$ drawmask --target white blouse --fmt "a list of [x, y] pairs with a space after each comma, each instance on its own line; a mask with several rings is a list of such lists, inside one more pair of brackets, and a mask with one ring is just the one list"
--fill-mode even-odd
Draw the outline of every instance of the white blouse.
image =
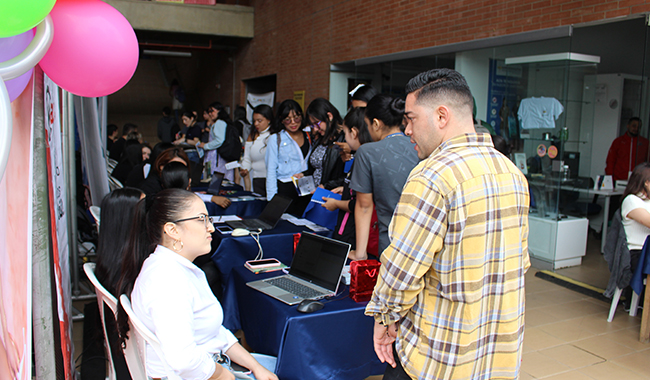
[[[160, 341], [165, 362], [180, 378], [205, 380], [215, 372], [215, 364], [211, 354], [226, 351], [238, 341], [231, 332], [222, 326], [223, 312], [221, 306], [209, 287], [204, 272], [182, 256], [158, 244], [155, 250], [145, 261], [135, 283], [131, 298], [132, 305], [135, 313]], [[151, 346], [147, 345], [147, 358], [146, 369], [149, 377], [158, 378], [167, 376], [162, 363]]]
[[622, 222], [626, 233], [628, 249], [633, 250], [641, 250], [645, 242], [646, 238], [650, 233], [650, 228], [638, 222], [627, 217], [628, 214], [632, 211], [639, 208], [645, 209], [646, 211], [650, 212], [650, 199], [643, 199], [637, 195], [629, 194], [623, 201], [621, 206]]
[[270, 133], [270, 132], [268, 127], [265, 131], [261, 132], [259, 136], [253, 141], [247, 141], [245, 146], [244, 155], [241, 166], [242, 168], [250, 171], [252, 168], [252, 178], [266, 178], [266, 165], [265, 160], [266, 150]]

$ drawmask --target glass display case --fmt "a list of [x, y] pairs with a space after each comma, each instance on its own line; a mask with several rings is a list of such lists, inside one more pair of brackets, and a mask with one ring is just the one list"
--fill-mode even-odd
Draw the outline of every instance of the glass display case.
[[517, 99], [512, 113], [501, 112], [510, 119], [507, 124], [502, 117], [501, 134], [509, 137], [513, 148], [512, 159], [528, 178], [531, 198], [531, 207], [529, 217], [529, 251], [535, 266], [539, 268], [555, 269], [581, 264], [581, 258], [585, 255], [589, 222], [587, 217], [601, 212], [601, 206], [593, 202], [594, 182], [590, 175], [590, 161], [582, 157], [591, 157], [592, 142], [584, 137], [590, 135], [588, 123], [581, 123], [582, 118], [594, 119], [587, 114], [589, 107], [584, 107], [594, 102], [594, 92], [585, 91], [585, 77], [597, 73], [598, 57], [569, 53], [558, 53], [533, 56], [509, 58], [504, 60], [504, 69], [512, 77], [520, 77], [516, 86], [509, 86], [510, 92], [502, 98], [507, 105], [507, 99]]

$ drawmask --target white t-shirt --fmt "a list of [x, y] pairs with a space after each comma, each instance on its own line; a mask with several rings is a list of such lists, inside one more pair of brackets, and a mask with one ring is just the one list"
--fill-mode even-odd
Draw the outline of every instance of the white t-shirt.
[[526, 129], [555, 129], [555, 121], [563, 111], [563, 106], [557, 99], [544, 97], [536, 98], [527, 98], [522, 100], [518, 111], [518, 116], [521, 123], [521, 128]]
[[650, 212], [650, 199], [643, 199], [636, 195], [631, 194], [624, 199], [621, 207], [622, 221], [625, 231], [627, 239], [628, 249], [633, 250], [641, 250], [645, 242], [647, 236], [650, 235], [650, 229], [642, 224], [634, 220], [628, 218], [627, 215], [632, 211], [639, 208], [645, 209], [646, 211]]
[[[215, 371], [215, 364], [211, 354], [227, 351], [237, 340], [231, 332], [222, 326], [223, 318], [223, 310], [210, 289], [203, 271], [182, 256], [160, 245], [145, 261], [135, 283], [131, 298], [134, 312], [141, 320], [159, 339], [166, 362], [173, 371], [183, 379], [206, 379]], [[150, 377], [157, 378], [166, 376], [163, 365], [153, 349], [147, 343], [146, 354], [146, 363], [147, 373]]]

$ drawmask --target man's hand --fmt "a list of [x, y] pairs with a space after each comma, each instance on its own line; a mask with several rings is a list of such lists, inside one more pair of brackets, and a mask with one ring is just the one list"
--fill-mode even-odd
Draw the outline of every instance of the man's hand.
[[215, 196], [212, 196], [211, 201], [216, 204], [225, 209], [231, 205], [231, 201], [226, 197], [220, 196]]
[[397, 366], [393, 354], [393, 343], [395, 342], [397, 335], [397, 327], [395, 323], [388, 326], [384, 326], [375, 321], [373, 339], [374, 348], [377, 355], [381, 362], [390, 364], [394, 368]]
[[335, 198], [322, 197], [322, 200], [326, 202], [320, 205], [325, 208], [329, 211], [333, 211], [337, 210], [338, 206], [337, 204], [338, 200], [334, 199]]

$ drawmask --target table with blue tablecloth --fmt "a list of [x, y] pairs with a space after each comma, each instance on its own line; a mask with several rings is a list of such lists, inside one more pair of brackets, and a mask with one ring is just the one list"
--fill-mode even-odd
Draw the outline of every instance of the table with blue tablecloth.
[[[213, 253], [211, 258], [219, 270], [222, 276], [222, 282], [224, 286], [228, 283], [228, 278], [233, 268], [243, 266], [246, 261], [255, 259], [258, 254], [259, 248], [253, 236], [234, 237], [228, 234], [224, 235], [217, 230], [213, 234], [212, 249]], [[312, 231], [303, 226], [297, 226], [285, 220], [280, 220], [274, 229], [263, 231], [259, 236], [259, 241], [263, 251], [263, 258], [275, 258], [284, 263], [290, 264], [293, 256], [294, 236], [304, 231]], [[326, 231], [318, 233], [321, 235], [331, 237], [332, 231]]]
[[244, 332], [248, 345], [257, 352], [277, 356], [278, 360], [276, 373], [281, 380], [315, 379], [360, 380], [369, 376], [383, 374], [387, 364], [382, 364], [375, 354], [372, 340], [374, 319], [364, 315], [365, 303], [357, 303], [349, 298], [347, 286], [342, 285], [338, 295], [330, 300], [324, 300], [325, 306], [322, 310], [307, 314], [297, 312], [297, 306], [289, 306], [245, 285], [248, 282], [280, 274], [275, 272], [256, 275], [242, 266], [237, 266], [232, 271], [224, 297], [224, 325], [233, 331], [241, 327]]

